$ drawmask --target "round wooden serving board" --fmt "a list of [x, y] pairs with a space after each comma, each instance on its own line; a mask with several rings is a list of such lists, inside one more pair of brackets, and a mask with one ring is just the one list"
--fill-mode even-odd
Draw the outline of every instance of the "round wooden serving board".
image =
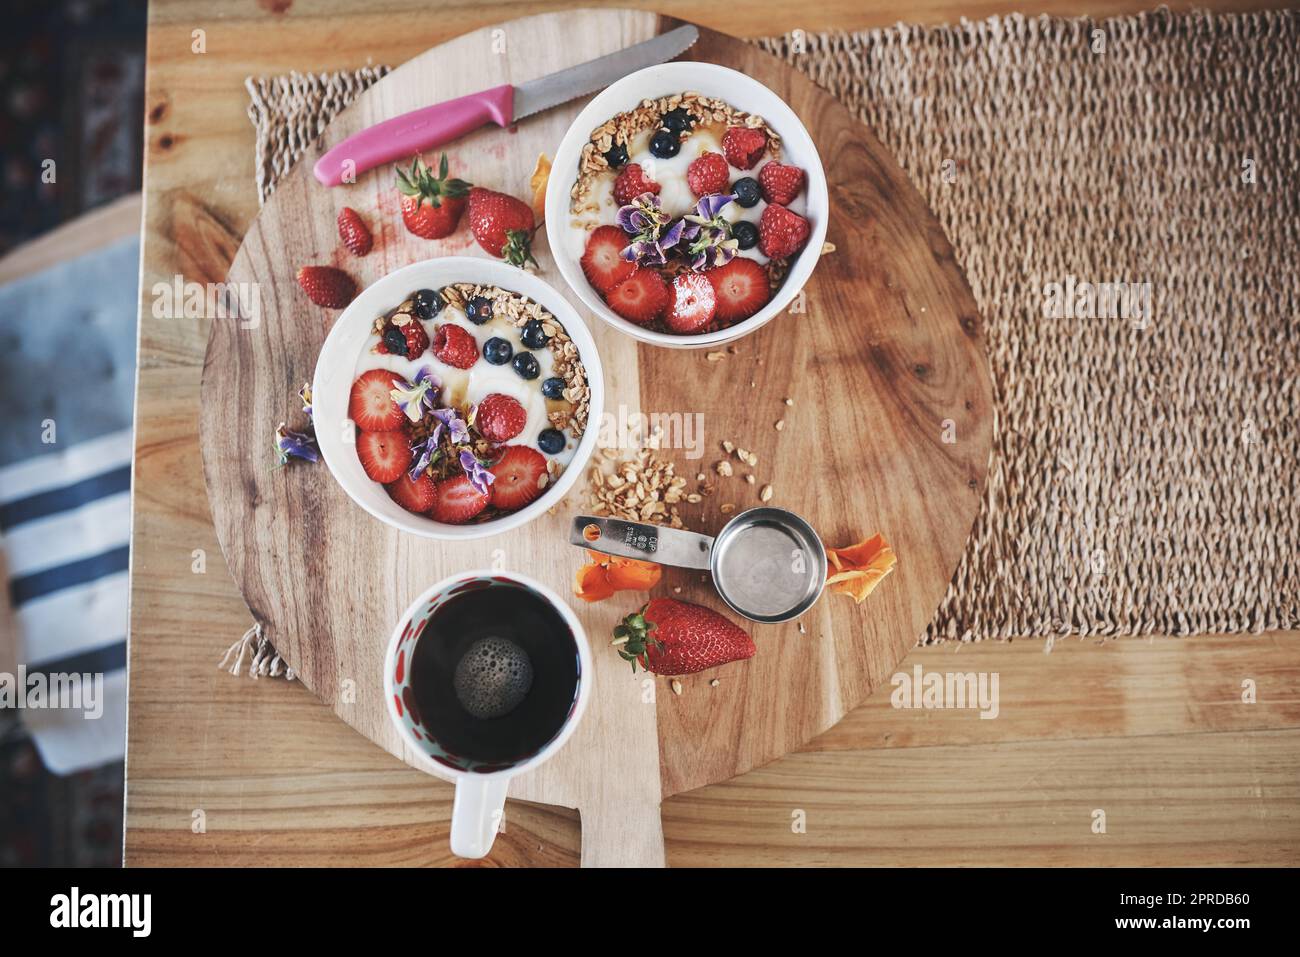
[[[931, 617], [959, 560], [981, 496], [991, 440], [991, 390], [974, 301], [941, 228], [891, 156], [840, 104], [800, 74], [748, 44], [703, 29], [687, 58], [724, 64], [759, 79], [787, 101], [817, 141], [831, 187], [830, 252], [805, 289], [804, 311], [782, 315], [716, 362], [702, 352], [642, 348], [585, 312], [606, 366], [607, 411], [703, 413], [703, 456], [673, 451], [681, 475], [711, 472], [724, 439], [758, 453], [757, 484], [716, 478], [717, 492], [682, 512], [692, 529], [713, 533], [727, 520], [720, 506], [750, 507], [770, 482], [775, 503], [805, 515], [832, 547], [881, 531], [898, 554], [898, 567], [862, 605], [829, 593], [798, 623], [750, 626], [759, 651], [754, 659], [684, 679], [680, 696], [663, 680], [634, 674], [607, 644], [611, 628], [644, 597], [626, 592], [593, 607], [574, 600], [597, 656], [593, 701], [582, 727], [555, 760], [511, 785], [511, 796], [581, 810], [584, 865], [663, 864], [659, 802], [666, 796], [729, 778], [786, 754], [834, 724], [886, 681]], [[585, 477], [551, 515], [513, 532], [470, 544], [438, 543], [395, 532], [352, 504], [321, 464], [272, 469], [271, 431], [280, 420], [303, 426], [294, 393], [312, 375], [318, 351], [337, 313], [308, 303], [293, 278], [303, 263], [336, 263], [364, 285], [411, 261], [451, 254], [482, 255], [465, 226], [447, 241], [423, 241], [405, 232], [396, 208], [392, 169], [373, 170], [349, 186], [329, 190], [316, 184], [310, 169], [323, 148], [368, 125], [414, 108], [508, 82], [522, 82], [640, 41], [677, 24], [647, 13], [585, 10], [529, 17], [460, 37], [411, 60], [361, 95], [279, 185], [245, 237], [228, 279], [258, 284], [262, 315], [257, 327], [233, 320], [213, 323], [203, 378], [202, 444], [209, 497], [225, 556], [253, 615], [307, 686], [359, 732], [410, 763], [383, 710], [381, 659], [394, 622], [419, 591], [453, 571], [496, 566], [526, 571], [566, 595], [583, 554], [566, 543], [569, 521], [588, 506]], [[523, 197], [538, 154], [551, 156], [583, 100], [529, 119], [513, 130], [484, 129], [449, 146], [452, 169], [467, 179]], [[376, 231], [375, 251], [357, 260], [339, 246], [334, 220], [344, 204], [360, 210]], [[726, 609], [696, 573], [673, 572], [656, 591]], [[541, 276], [564, 291], [539, 230]]]

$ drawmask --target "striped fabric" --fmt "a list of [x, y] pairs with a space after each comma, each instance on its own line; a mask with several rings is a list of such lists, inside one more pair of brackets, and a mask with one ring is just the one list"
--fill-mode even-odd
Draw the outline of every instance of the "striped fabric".
[[130, 429], [110, 433], [0, 469], [0, 532], [10, 579], [8, 588], [18, 624], [18, 658], [28, 674], [104, 674], [104, 713], [99, 719], [89, 721], [78, 711], [29, 710], [22, 713], [48, 767], [60, 774], [121, 758], [124, 752], [127, 618], [132, 438]]

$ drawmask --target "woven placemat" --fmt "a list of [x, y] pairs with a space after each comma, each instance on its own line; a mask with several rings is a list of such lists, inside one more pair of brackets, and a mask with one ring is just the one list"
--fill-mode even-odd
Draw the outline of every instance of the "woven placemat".
[[[938, 216], [957, 252], [983, 315], [995, 392], [994, 448], [985, 500], [951, 586], [925, 639], [1262, 631], [1300, 626], [1300, 426], [1300, 316], [1295, 273], [1300, 256], [1300, 19], [1293, 11], [1238, 15], [1161, 12], [1104, 20], [1009, 16], [946, 27], [898, 27], [847, 34], [786, 36], [758, 41], [836, 95], [891, 148]], [[257, 176], [262, 198], [338, 110], [387, 71], [382, 66], [353, 73], [249, 79], [250, 115], [257, 129]], [[1053, 318], [1044, 311], [1054, 284], [1073, 283], [1131, 283], [1138, 305], [1148, 290], [1150, 311], [1123, 318]]]

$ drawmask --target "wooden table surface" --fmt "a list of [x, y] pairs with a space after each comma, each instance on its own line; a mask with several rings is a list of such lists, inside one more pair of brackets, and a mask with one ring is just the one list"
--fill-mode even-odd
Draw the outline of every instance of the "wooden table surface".
[[[451, 787], [407, 767], [351, 730], [296, 682], [237, 679], [215, 669], [216, 658], [251, 624], [217, 546], [204, 489], [195, 427], [207, 321], [154, 319], [148, 292], [156, 281], [221, 281], [257, 206], [244, 76], [400, 63], [445, 38], [525, 13], [564, 8], [564, 3], [435, 4], [416, 0], [156, 0], [151, 4], [146, 102], [146, 159], [133, 547], [125, 858], [128, 865], [455, 864], [446, 846]], [[884, 692], [804, 749], [755, 772], [665, 801], [663, 819], [669, 865], [858, 864], [1294, 864], [1300, 861], [1300, 635], [1059, 641], [1049, 651], [1041, 640], [917, 649], [901, 667], [998, 673], [1001, 714], [983, 721], [975, 711], [895, 710]], [[1010, 11], [1105, 15], [1147, 8], [1130, 0], [1006, 2], [835, 0], [803, 8], [770, 0], [720, 7], [666, 0], [632, 3], [743, 36], [974, 18]], [[488, 864], [573, 865], [578, 857], [578, 822], [574, 812], [513, 802]], [[1227, 0], [1210, 5], [1225, 10], [1290, 5]], [[1256, 703], [1242, 703], [1242, 683], [1249, 678], [1258, 690]], [[192, 53], [194, 31], [202, 29], [207, 52]], [[1105, 812], [1105, 833], [1094, 828], [1098, 810]]]

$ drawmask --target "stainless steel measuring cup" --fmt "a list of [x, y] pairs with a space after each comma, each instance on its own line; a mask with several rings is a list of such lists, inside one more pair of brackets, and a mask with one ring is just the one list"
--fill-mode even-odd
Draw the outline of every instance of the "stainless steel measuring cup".
[[790, 511], [772, 507], [756, 507], [734, 516], [714, 538], [692, 532], [598, 516], [576, 516], [569, 536], [572, 544], [615, 556], [650, 561], [682, 568], [708, 570], [721, 597], [735, 612], [751, 620], [766, 623], [787, 621], [800, 615], [813, 605], [823, 590], [827, 572], [827, 554], [818, 536], [806, 521]]

